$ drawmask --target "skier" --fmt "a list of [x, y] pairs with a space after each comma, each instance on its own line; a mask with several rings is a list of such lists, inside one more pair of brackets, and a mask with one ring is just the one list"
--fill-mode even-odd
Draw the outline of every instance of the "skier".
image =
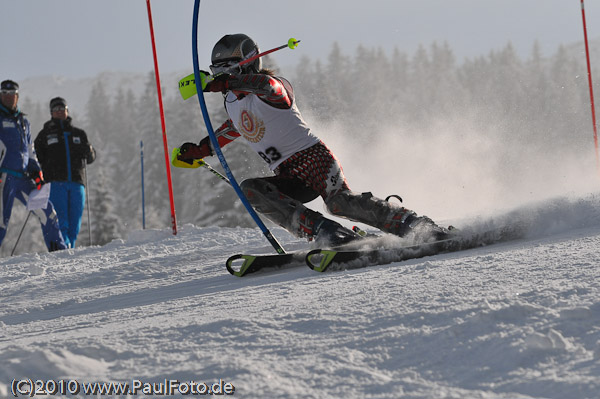
[[[233, 34], [222, 37], [213, 48], [210, 68], [215, 79], [208, 82], [208, 72], [201, 71], [204, 92], [223, 92], [225, 106], [229, 119], [214, 132], [221, 147], [243, 135], [249, 144], [268, 164], [276, 176], [247, 179], [239, 185], [254, 208], [296, 236], [314, 240], [321, 245], [339, 245], [361, 238], [357, 233], [303, 205], [320, 196], [331, 214], [375, 227], [385, 232], [399, 236], [411, 235], [415, 240], [442, 239], [448, 237], [448, 230], [438, 226], [426, 216], [419, 217], [415, 212], [385, 200], [374, 197], [370, 192], [358, 193], [351, 191], [338, 161], [330, 149], [312, 132], [303, 119], [296, 105], [292, 85], [284, 78], [275, 76], [273, 71], [262, 68], [260, 57], [233, 70], [232, 66], [259, 53], [258, 45], [246, 34]], [[177, 159], [188, 163], [214, 154], [208, 135], [197, 144], [188, 142], [181, 145]]]
[[66, 244], [69, 248], [74, 248], [77, 237], [80, 230], [83, 211], [85, 203], [85, 183], [86, 164], [90, 164], [96, 159], [96, 152], [88, 140], [86, 133], [73, 125], [66, 100], [57, 96], [50, 101], [50, 109], [51, 119], [45, 123], [34, 142], [36, 152], [46, 180], [51, 183], [50, 199], [55, 207], [58, 217], [60, 228]]
[[[45, 181], [33, 147], [30, 131], [30, 124], [18, 107], [19, 85], [11, 80], [6, 80], [0, 83], [0, 189], [1, 196], [0, 209], [0, 246], [6, 234], [15, 198], [26, 205], [30, 193], [36, 189], [40, 190]], [[67, 248], [64, 241], [58, 225], [57, 216], [52, 203], [48, 201], [46, 208], [33, 211], [40, 220], [44, 239], [49, 252]]]

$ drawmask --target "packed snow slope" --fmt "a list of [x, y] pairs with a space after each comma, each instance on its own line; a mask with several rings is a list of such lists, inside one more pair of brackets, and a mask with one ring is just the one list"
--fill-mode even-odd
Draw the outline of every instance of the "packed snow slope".
[[[0, 259], [0, 397], [12, 396], [13, 379], [95, 382], [119, 382], [159, 388], [166, 380], [193, 381], [215, 388], [228, 384], [238, 398], [600, 398], [600, 194], [574, 198], [559, 198], [525, 206], [508, 213], [452, 222], [460, 227], [479, 229], [519, 220], [529, 223], [528, 237], [517, 241], [388, 265], [319, 274], [302, 265], [238, 278], [228, 274], [223, 264], [228, 255], [241, 252], [272, 252], [259, 229], [182, 227], [176, 237], [168, 229], [139, 231], [105, 246], [19, 256]], [[304, 244], [277, 227], [272, 230], [287, 249], [299, 248]], [[138, 391], [135, 397], [154, 396]], [[175, 397], [189, 396], [174, 390]]]

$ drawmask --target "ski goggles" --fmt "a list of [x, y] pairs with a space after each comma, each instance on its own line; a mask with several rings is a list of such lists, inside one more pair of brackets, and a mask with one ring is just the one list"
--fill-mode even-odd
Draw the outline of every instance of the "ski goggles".
[[1, 91], [0, 89], [0, 93], [4, 95], [14, 95], [18, 94], [18, 89], [2, 89]]
[[240, 61], [234, 60], [226, 61], [218, 63], [215, 65], [209, 65], [214, 77], [215, 76], [224, 73], [238, 74], [242, 72], [242, 68], [239, 64]]
[[258, 53], [258, 49], [253, 49], [250, 53], [242, 57], [242, 59], [239, 58], [227, 60], [223, 60], [215, 64], [210, 66], [213, 76], [223, 73], [237, 74], [241, 74], [245, 65], [239, 65], [240, 63], [250, 58], [254, 57]]

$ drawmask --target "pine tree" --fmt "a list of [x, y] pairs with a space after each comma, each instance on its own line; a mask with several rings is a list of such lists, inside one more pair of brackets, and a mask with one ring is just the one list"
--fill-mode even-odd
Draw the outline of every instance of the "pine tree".
[[[178, 224], [195, 223], [199, 208], [204, 207], [204, 201], [209, 197], [205, 191], [211, 178], [201, 170], [178, 168], [172, 167], [172, 177], [175, 205]], [[197, 99], [195, 97], [185, 101], [177, 95], [173, 98], [169, 98], [165, 101], [166, 119], [169, 123], [169, 129], [168, 134], [170, 146], [170, 151], [186, 142], [198, 143], [207, 134], [201, 114]]]
[[323, 89], [324, 101], [329, 102], [329, 112], [328, 119], [334, 116], [337, 118], [343, 118], [351, 114], [351, 106], [349, 106], [349, 101], [356, 93], [355, 87], [351, 79], [351, 62], [349, 58], [342, 53], [339, 43], [334, 42], [332, 49], [328, 56], [328, 63], [325, 70], [325, 75], [327, 78], [323, 83]]
[[[104, 167], [100, 164], [97, 170], [95, 184], [88, 189], [90, 209], [90, 216], [92, 239], [93, 245], [103, 245], [115, 239], [120, 238], [122, 229], [121, 220], [117, 215], [116, 210], [115, 192], [110, 189], [109, 180], [106, 176]], [[79, 236], [78, 245], [83, 241], [83, 234], [87, 233], [88, 224], [88, 220], [84, 219], [86, 223], [82, 223], [82, 229]]]
[[[145, 150], [144, 154], [145, 164], [144, 170], [145, 174], [145, 183], [146, 227], [151, 228], [164, 228], [171, 225], [169, 189], [167, 183], [164, 148], [154, 73], [148, 72], [144, 91], [138, 101], [134, 116], [138, 138], [137, 142], [139, 146], [139, 140], [143, 140]], [[135, 215], [136, 220], [141, 220], [141, 196], [139, 195], [137, 203], [131, 202], [127, 204], [131, 215]], [[130, 183], [130, 187], [139, 187], [139, 174], [125, 176]], [[139, 171], [139, 158], [133, 156], [128, 164], [131, 170]]]
[[410, 64], [409, 81], [408, 89], [411, 95], [407, 104], [407, 108], [409, 119], [415, 126], [419, 128], [426, 124], [429, 116], [428, 109], [428, 104], [431, 99], [429, 94], [433, 91], [430, 84], [431, 74], [430, 76], [431, 66], [431, 61], [424, 46], [420, 45], [413, 57]]
[[36, 138], [38, 133], [42, 130], [44, 123], [50, 119], [50, 114], [47, 107], [42, 107], [39, 102], [34, 102], [27, 96], [22, 102], [21, 100], [20, 108], [26, 117], [29, 121], [31, 126], [31, 130], [32, 140]]
[[391, 114], [395, 116], [397, 123], [404, 123], [408, 117], [406, 114], [406, 105], [409, 101], [410, 94], [409, 87], [409, 60], [407, 54], [399, 51], [398, 48], [394, 48], [391, 58], [390, 65], [390, 73], [387, 79], [390, 83], [386, 84], [383, 94], [388, 100], [388, 105]]
[[[117, 198], [127, 189], [122, 183], [121, 157], [120, 148], [122, 133], [118, 128], [118, 121], [120, 117], [120, 112], [116, 112], [111, 105], [110, 99], [106, 92], [103, 75], [101, 73], [93, 86], [87, 104], [87, 115], [85, 129], [88, 139], [96, 151], [96, 160], [91, 164], [86, 166], [87, 178], [87, 185], [86, 189], [90, 204], [110, 198], [111, 204], [97, 204], [90, 207], [90, 217], [92, 221], [92, 235], [102, 242], [127, 234], [124, 225], [120, 222]], [[99, 223], [93, 223], [95, 219]], [[97, 239], [92, 242], [98, 243]]]
[[[561, 45], [552, 59], [549, 74], [551, 96], [548, 99], [554, 121], [554, 126], [548, 139], [564, 147], [571, 146], [575, 143], [584, 143], [579, 139], [583, 137], [571, 134], [590, 125], [589, 111], [590, 103], [587, 80], [582, 77], [587, 76], [586, 66], [569, 56], [565, 47]], [[579, 123], [574, 123], [578, 119]], [[585, 120], [585, 125], [581, 123]]]
[[112, 146], [108, 150], [116, 160], [112, 167], [109, 180], [110, 185], [114, 188], [117, 212], [121, 217], [123, 229], [123, 234], [134, 229], [142, 228], [141, 217], [134, 210], [138, 208], [141, 201], [141, 178], [140, 141], [135, 119], [135, 114], [137, 107], [137, 100], [131, 90], [125, 91], [118, 89], [112, 105], [110, 128], [108, 132]]
[[110, 101], [105, 88], [104, 81], [101, 73], [98, 77], [92, 88], [86, 107], [86, 132], [90, 141], [96, 145], [94, 146], [102, 149], [105, 144], [108, 140], [106, 134], [111, 129], [106, 129], [107, 124], [109, 125], [112, 118], [110, 103]]

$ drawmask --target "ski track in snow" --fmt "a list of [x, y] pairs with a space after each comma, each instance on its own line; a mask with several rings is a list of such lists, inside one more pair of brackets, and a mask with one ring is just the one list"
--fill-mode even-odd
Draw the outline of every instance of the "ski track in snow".
[[[140, 380], [159, 383], [166, 379], [191, 380], [210, 384], [223, 380], [236, 386], [235, 398], [600, 398], [600, 195], [583, 198], [549, 200], [502, 215], [469, 221], [464, 228], [478, 230], [519, 217], [530, 225], [530, 236], [518, 241], [388, 265], [319, 274], [302, 265], [238, 278], [227, 274], [223, 263], [230, 254], [272, 252], [259, 229], [181, 227], [177, 237], [169, 229], [138, 231], [102, 247], [91, 247], [52, 253], [27, 254], [0, 260], [0, 397], [9, 397], [12, 378], [51, 379], [76, 379], [81, 382]], [[304, 244], [277, 227], [272, 230], [286, 248], [300, 248]]]

